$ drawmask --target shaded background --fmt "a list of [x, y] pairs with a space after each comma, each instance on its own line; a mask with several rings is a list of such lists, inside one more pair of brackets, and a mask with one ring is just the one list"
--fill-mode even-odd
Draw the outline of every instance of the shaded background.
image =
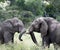
[[0, 0], [0, 21], [4, 21], [6, 19], [14, 17], [17, 17], [21, 19], [25, 25], [26, 26], [30, 25], [31, 22], [36, 18], [41, 16], [48, 17], [46, 16], [51, 17], [52, 17], [60, 21], [60, 0]]

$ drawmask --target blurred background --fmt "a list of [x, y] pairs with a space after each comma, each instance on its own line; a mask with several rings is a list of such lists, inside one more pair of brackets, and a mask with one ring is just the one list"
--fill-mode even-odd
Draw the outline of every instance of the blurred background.
[[[28, 28], [32, 21], [36, 18], [41, 16], [46, 17], [52, 17], [58, 20], [59, 22], [60, 20], [60, 0], [0, 0], [0, 20], [1, 22], [5, 20], [10, 18], [17, 17], [22, 20], [26, 28]], [[30, 38], [32, 37], [25, 35], [24, 38], [25, 40], [22, 42], [21, 43], [18, 39], [18, 34], [15, 34], [15, 42], [14, 47], [16, 48], [12, 49], [10, 47], [10, 46], [7, 47], [3, 45], [0, 46], [0, 50], [37, 50], [41, 50], [41, 40], [40, 35], [41, 34], [35, 33], [38, 41], [40, 45], [40, 47], [38, 47], [34, 44]], [[53, 46], [49, 49], [52, 50], [53, 50]], [[3, 46], [4, 46], [4, 47], [3, 48]], [[6, 49], [6, 48], [7, 48], [8, 49]]]
[[0, 0], [0, 21], [4, 21], [6, 19], [14, 17], [17, 17], [21, 19], [25, 25], [25, 26], [29, 26], [30, 25], [30, 21], [31, 22], [36, 18], [41, 16], [48, 17], [52, 17], [60, 21], [60, 0]]

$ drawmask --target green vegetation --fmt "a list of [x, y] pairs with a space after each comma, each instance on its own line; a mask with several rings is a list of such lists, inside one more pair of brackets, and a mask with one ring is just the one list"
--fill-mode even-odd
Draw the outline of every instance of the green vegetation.
[[[36, 18], [42, 16], [47, 17], [47, 16], [55, 18], [59, 20], [60, 22], [60, 0], [56, 1], [58, 0], [46, 0], [48, 1], [44, 0], [0, 0], [0, 21], [3, 21], [9, 18], [17, 17], [21, 19], [26, 26], [30, 24], [30, 22], [31, 22]], [[56, 3], [56, 4], [55, 5], [55, 3]]]

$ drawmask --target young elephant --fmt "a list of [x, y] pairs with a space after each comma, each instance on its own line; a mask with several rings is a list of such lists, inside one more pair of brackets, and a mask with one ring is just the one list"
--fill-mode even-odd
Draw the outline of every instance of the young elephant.
[[15, 32], [21, 33], [21, 34], [25, 32], [25, 30], [23, 22], [16, 17], [15, 17], [11, 19], [8, 19], [4, 21], [1, 23], [0, 24], [0, 41], [3, 45], [3, 43], [8, 43], [10, 40], [13, 44], [14, 40], [14, 36]]
[[42, 41], [42, 46], [44, 46], [44, 48], [49, 47], [51, 43], [53, 43], [55, 48], [55, 50], [57, 50], [59, 48], [55, 46], [57, 45], [60, 46], [60, 24], [57, 20], [50, 17], [41, 17], [36, 19], [32, 22], [32, 23], [30, 27], [31, 28], [29, 28], [27, 33], [30, 34], [32, 39], [35, 44], [37, 44], [37, 42], [33, 32], [37, 32], [41, 33]]

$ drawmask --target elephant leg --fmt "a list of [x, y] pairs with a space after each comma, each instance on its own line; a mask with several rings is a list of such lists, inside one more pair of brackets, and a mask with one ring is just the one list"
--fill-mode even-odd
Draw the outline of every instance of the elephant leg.
[[6, 31], [4, 33], [4, 43], [6, 43], [7, 45], [7, 43], [12, 41], [12, 34], [10, 32]]
[[12, 43], [14, 43], [14, 33], [12, 33]]

